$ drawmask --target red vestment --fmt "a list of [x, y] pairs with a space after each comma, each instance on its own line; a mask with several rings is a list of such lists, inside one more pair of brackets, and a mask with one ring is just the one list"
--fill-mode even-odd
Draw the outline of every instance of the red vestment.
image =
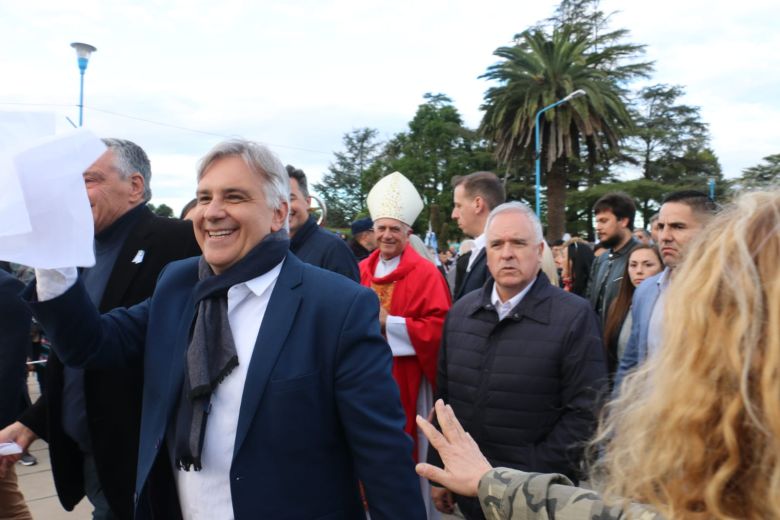
[[382, 307], [391, 315], [405, 318], [406, 328], [416, 355], [393, 357], [393, 375], [399, 387], [401, 400], [407, 419], [405, 431], [410, 434], [417, 445], [416, 430], [417, 399], [423, 375], [435, 390], [438, 352], [443, 328], [444, 319], [451, 305], [450, 291], [444, 278], [434, 264], [420, 255], [408, 244], [403, 252], [398, 267], [388, 275], [380, 278], [373, 276], [380, 256], [378, 248], [359, 264], [361, 284], [371, 288], [377, 293]]

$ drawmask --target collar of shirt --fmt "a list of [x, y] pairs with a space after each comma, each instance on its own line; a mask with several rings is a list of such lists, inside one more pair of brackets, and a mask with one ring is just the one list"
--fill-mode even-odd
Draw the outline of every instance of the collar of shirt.
[[669, 267], [665, 267], [658, 279], [656, 281], [657, 285], [661, 291], [665, 290], [668, 286], [670, 282], [671, 278], [671, 271]]
[[536, 277], [532, 282], [527, 285], [522, 291], [505, 302], [502, 302], [498, 294], [495, 283], [493, 283], [491, 298], [491, 302], [495, 308], [499, 317], [499, 321], [503, 320], [509, 313], [513, 309], [519, 304], [532, 287], [536, 280]]
[[469, 258], [467, 268], [467, 272], [470, 272], [473, 265], [479, 255], [480, 251], [486, 246], [486, 237], [484, 233], [474, 239], [474, 245], [471, 251], [471, 254]]
[[391, 259], [387, 260], [383, 259], [380, 254], [375, 270], [374, 275], [377, 279], [388, 275], [396, 269], [400, 263], [401, 255], [399, 255]]
[[242, 302], [251, 294], [256, 296], [260, 296], [277, 280], [284, 262], [284, 260], [267, 272], [257, 277], [242, 283], [232, 286], [228, 291], [228, 313]]

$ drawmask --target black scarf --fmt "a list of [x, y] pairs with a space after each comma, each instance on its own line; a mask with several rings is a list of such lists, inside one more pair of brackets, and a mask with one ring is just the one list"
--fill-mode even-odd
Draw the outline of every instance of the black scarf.
[[193, 289], [193, 297], [197, 309], [185, 358], [184, 377], [175, 426], [175, 460], [178, 468], [189, 471], [191, 465], [196, 471], [202, 469], [201, 456], [211, 395], [217, 386], [239, 363], [228, 318], [227, 291], [233, 286], [255, 278], [269, 271], [284, 259], [289, 247], [289, 239], [286, 230], [280, 230], [267, 236], [238, 262], [219, 275], [215, 274], [202, 256], [198, 266], [199, 281]]

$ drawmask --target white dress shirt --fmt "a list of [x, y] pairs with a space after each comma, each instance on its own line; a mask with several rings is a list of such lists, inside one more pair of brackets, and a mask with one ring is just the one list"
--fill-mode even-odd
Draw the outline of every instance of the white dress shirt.
[[660, 350], [663, 331], [663, 323], [666, 294], [668, 288], [671, 280], [671, 270], [667, 267], [656, 281], [658, 288], [658, 296], [652, 309], [648, 326], [647, 346], [648, 352], [648, 358]]
[[484, 233], [473, 239], [474, 245], [470, 252], [471, 253], [467, 265], [466, 272], [470, 272], [477, 257], [486, 244], [486, 237]]
[[509, 313], [513, 309], [520, 303], [536, 281], [536, 278], [516, 295], [512, 297], [505, 302], [502, 301], [498, 293], [494, 281], [491, 297], [491, 302], [495, 308], [501, 322]]
[[218, 385], [211, 398], [211, 409], [206, 426], [201, 459], [203, 467], [201, 471], [182, 471], [173, 467], [183, 519], [190, 520], [234, 519], [229, 474], [233, 456], [239, 413], [247, 372], [257, 338], [270, 297], [282, 267], [282, 262], [268, 272], [247, 282], [235, 285], [228, 290], [228, 317], [239, 361], [238, 366]]

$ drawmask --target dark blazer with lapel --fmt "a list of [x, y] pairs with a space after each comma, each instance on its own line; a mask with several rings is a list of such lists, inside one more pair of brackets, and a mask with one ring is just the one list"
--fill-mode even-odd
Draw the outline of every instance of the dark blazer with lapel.
[[25, 286], [13, 276], [0, 269], [0, 429], [15, 421], [27, 404], [26, 381], [27, 370], [25, 364], [28, 348], [30, 344], [30, 335], [31, 315], [26, 305], [20, 300], [19, 294]]
[[487, 267], [486, 258], [486, 248], [482, 247], [470, 271], [466, 270], [470, 256], [472, 252], [459, 258], [456, 265], [456, 281], [453, 301], [456, 301], [466, 294], [475, 290], [481, 289], [487, 280], [493, 279]]
[[[87, 370], [84, 375], [84, 387], [88, 426], [99, 478], [112, 511], [121, 518], [131, 518], [138, 438], [140, 424], [142, 376], [140, 363], [136, 363], [124, 368]], [[190, 222], [158, 217], [148, 210], [144, 209], [121, 249], [106, 286], [100, 306], [102, 313], [117, 307], [128, 307], [144, 300], [152, 294], [160, 272], [169, 262], [200, 254]], [[78, 446], [62, 429], [62, 399], [64, 384], [64, 372], [61, 360], [53, 353], [49, 358], [47, 369], [47, 395], [42, 396], [19, 420], [49, 443], [54, 481], [60, 501], [65, 509], [70, 511], [85, 495], [82, 472], [82, 455]], [[137, 261], [138, 251], [143, 251], [142, 261]]]
[[[230, 478], [235, 519], [365, 518], [358, 491], [358, 478], [364, 485], [372, 519], [425, 519], [418, 478], [414, 472], [411, 441], [403, 432], [405, 420], [397, 388], [391, 376], [392, 355], [378, 328], [378, 301], [373, 292], [337, 274], [304, 264], [289, 252], [271, 296], [250, 362], [240, 408]], [[152, 496], [162, 487], [148, 485], [153, 468], [171, 468], [166, 439], [183, 379], [183, 361], [195, 308], [190, 294], [197, 279], [197, 258], [170, 264], [162, 274], [152, 299], [129, 309], [118, 309], [101, 318], [89, 303], [80, 282], [57, 299], [34, 305], [34, 309], [66, 363], [78, 366], [124, 366], [141, 360], [144, 368], [143, 406], [136, 487], [136, 518], [151, 518]]]

